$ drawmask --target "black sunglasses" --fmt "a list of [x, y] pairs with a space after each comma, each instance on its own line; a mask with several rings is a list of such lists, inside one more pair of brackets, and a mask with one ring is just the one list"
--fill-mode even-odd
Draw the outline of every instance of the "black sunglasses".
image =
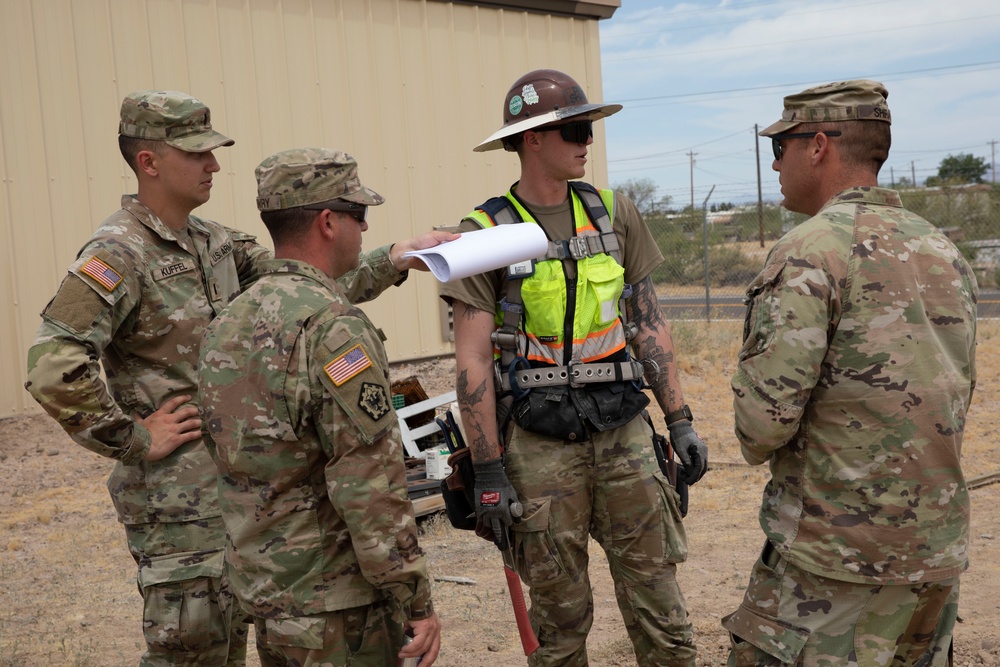
[[781, 161], [783, 149], [780, 142], [783, 139], [806, 138], [810, 138], [822, 133], [827, 136], [839, 136], [843, 133], [835, 131], [819, 131], [813, 132], [791, 133], [777, 134], [771, 136], [773, 154], [776, 161]]
[[534, 132], [545, 132], [558, 130], [565, 141], [570, 143], [585, 144], [589, 138], [593, 137], [593, 121], [588, 119], [559, 125], [533, 128]]
[[304, 209], [311, 210], [329, 210], [337, 212], [345, 212], [354, 217], [359, 224], [366, 222], [368, 206], [363, 204], [354, 203], [340, 200], [331, 201], [303, 206]]

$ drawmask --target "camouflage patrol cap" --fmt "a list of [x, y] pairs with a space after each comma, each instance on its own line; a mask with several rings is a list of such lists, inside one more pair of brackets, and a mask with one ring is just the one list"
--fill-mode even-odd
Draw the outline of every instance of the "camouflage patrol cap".
[[209, 108], [198, 99], [177, 91], [154, 91], [136, 91], [125, 97], [121, 106], [119, 134], [128, 137], [160, 141], [186, 152], [198, 153], [207, 152], [219, 147], [234, 145], [233, 140], [212, 129]]
[[781, 119], [759, 132], [760, 137], [784, 133], [803, 123], [867, 120], [875, 120], [891, 123], [891, 115], [886, 102], [888, 92], [883, 84], [877, 81], [863, 79], [832, 83], [808, 89], [802, 92], [784, 97], [784, 109]]
[[385, 201], [382, 196], [361, 184], [355, 159], [345, 152], [322, 148], [299, 148], [280, 152], [267, 158], [259, 164], [255, 171], [258, 188], [257, 208], [261, 211], [280, 210], [313, 204], [341, 200], [371, 206], [380, 205]]

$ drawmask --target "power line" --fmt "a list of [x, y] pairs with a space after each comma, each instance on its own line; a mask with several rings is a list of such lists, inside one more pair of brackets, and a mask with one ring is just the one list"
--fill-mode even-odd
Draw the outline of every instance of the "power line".
[[[722, 90], [687, 93], [680, 93], [668, 95], [620, 100], [618, 102], [622, 104], [664, 100], [674, 100], [686, 98], [749, 92], [773, 91], [790, 88], [795, 88], [816, 83], [812, 81], [804, 82], [778, 84]], [[858, 78], [866, 78], [881, 79], [906, 75], [946, 71], [970, 67], [991, 66], [986, 69], [994, 69], [1000, 66], [1000, 60], [925, 68], [891, 73], [873, 74]]]
[[697, 144], [686, 148], [666, 151], [640, 156], [625, 158], [621, 158], [614, 160], [608, 160], [609, 163], [632, 161], [646, 159], [680, 153], [686, 153], [695, 148], [697, 148], [743, 134], [753, 128], [749, 127], [733, 133]]

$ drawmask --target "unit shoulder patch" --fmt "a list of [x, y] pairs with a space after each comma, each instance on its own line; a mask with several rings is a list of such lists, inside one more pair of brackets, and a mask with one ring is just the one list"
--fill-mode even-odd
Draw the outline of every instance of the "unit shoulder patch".
[[368, 368], [372, 366], [372, 361], [363, 346], [359, 343], [340, 355], [336, 357], [324, 365], [324, 370], [335, 386], [339, 387]]
[[383, 385], [373, 383], [363, 382], [359, 393], [358, 404], [361, 409], [375, 421], [386, 415], [390, 409], [389, 403], [385, 388]]

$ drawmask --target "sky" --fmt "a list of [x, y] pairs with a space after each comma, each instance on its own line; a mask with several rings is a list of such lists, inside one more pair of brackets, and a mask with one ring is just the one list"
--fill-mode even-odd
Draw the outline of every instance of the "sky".
[[[624, 110], [604, 120], [611, 187], [633, 179], [651, 179], [657, 186], [657, 197], [669, 196], [676, 208], [692, 204], [699, 208], [704, 204], [756, 202], [757, 188], [754, 125], [762, 129], [780, 117], [783, 97], [818, 84], [865, 77], [885, 83], [892, 117], [893, 147], [879, 177], [886, 186], [903, 176], [922, 184], [948, 155], [971, 153], [991, 163], [1000, 156], [1000, 2], [993, 0], [707, 0], [699, 2], [624, 0], [612, 18], [599, 22], [604, 101], [624, 104]], [[781, 201], [769, 139], [759, 138], [761, 188], [764, 201]]]

